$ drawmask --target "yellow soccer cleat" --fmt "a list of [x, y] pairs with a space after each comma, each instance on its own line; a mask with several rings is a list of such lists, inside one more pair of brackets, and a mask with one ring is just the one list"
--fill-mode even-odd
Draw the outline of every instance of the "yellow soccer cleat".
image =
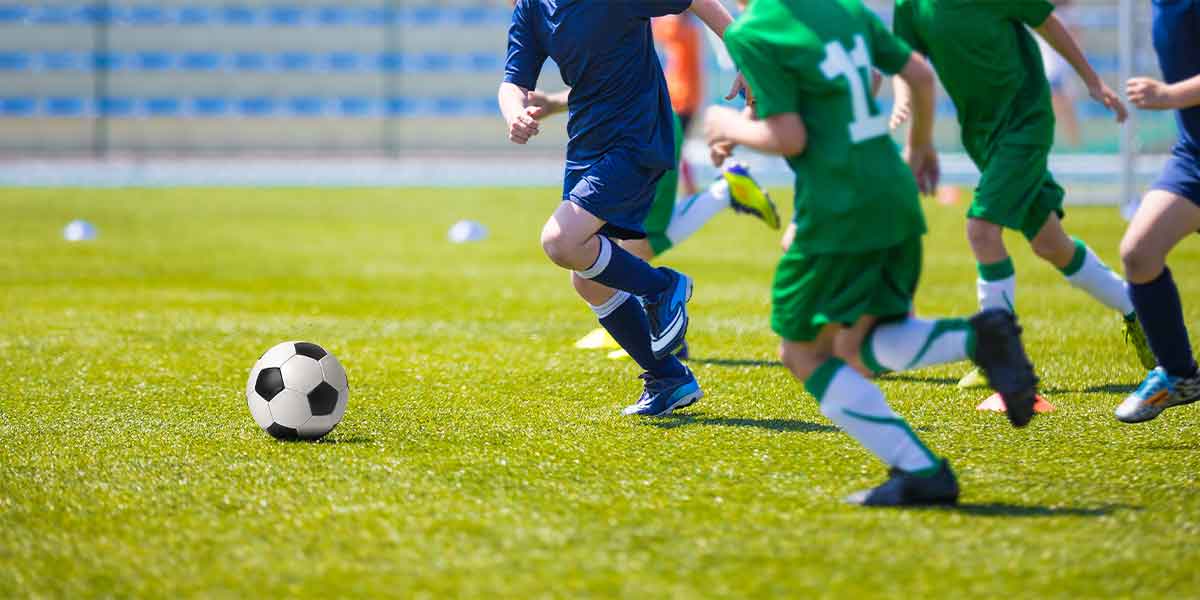
[[1126, 343], [1132, 346], [1142, 367], [1147, 370], [1154, 370], [1157, 366], [1157, 360], [1152, 350], [1149, 345], [1144, 332], [1136, 316], [1132, 315], [1123, 318], [1124, 335]]
[[748, 166], [743, 163], [731, 163], [722, 170], [722, 175], [729, 186], [731, 201], [731, 206], [736, 212], [750, 214], [763, 220], [771, 229], [778, 230], [780, 226], [780, 218], [775, 205], [767, 193], [751, 175]]
[[975, 368], [963, 376], [957, 384], [958, 388], [968, 389], [989, 387], [989, 383], [987, 378], [980, 369]]
[[617, 343], [605, 329], [601, 328], [596, 328], [575, 343], [574, 347], [578, 349], [592, 350], [603, 349], [619, 349], [620, 347]]

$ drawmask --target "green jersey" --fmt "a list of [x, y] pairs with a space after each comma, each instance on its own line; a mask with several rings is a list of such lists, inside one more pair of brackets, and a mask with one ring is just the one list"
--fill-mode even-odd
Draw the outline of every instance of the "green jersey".
[[977, 164], [987, 164], [997, 143], [1028, 144], [1048, 147], [1053, 143], [1054, 121], [1049, 88], [1039, 50], [1027, 26], [1039, 27], [1053, 11], [1054, 5], [1045, 0], [896, 0], [894, 32], [921, 53], [928, 56], [956, 107], [964, 148]]
[[886, 115], [882, 114], [871, 92], [872, 67], [893, 75], [904, 68], [912, 51], [888, 31], [878, 18], [858, 0], [754, 0], [745, 13], [725, 32], [725, 45], [755, 93], [757, 116], [762, 119], [794, 112], [802, 118], [808, 132], [807, 151], [786, 159], [796, 176], [795, 193], [796, 241], [792, 248], [806, 254], [858, 253], [891, 247], [926, 232], [915, 180], [890, 137]]

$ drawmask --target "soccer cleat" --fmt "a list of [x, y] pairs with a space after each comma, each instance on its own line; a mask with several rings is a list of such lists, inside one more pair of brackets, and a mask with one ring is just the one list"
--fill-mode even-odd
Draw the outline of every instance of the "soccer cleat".
[[643, 302], [650, 324], [651, 349], [656, 359], [662, 359], [670, 355], [683, 343], [689, 322], [686, 306], [692, 295], [693, 285], [691, 278], [667, 267], [659, 267], [671, 280], [666, 289], [654, 296], [643, 298]]
[[974, 368], [962, 377], [957, 384], [957, 388], [968, 389], [990, 387], [987, 378], [979, 368]]
[[1021, 330], [1013, 314], [1003, 309], [987, 309], [970, 318], [969, 322], [976, 336], [976, 348], [973, 360], [986, 376], [990, 386], [999, 393], [1007, 409], [1006, 413], [1011, 423], [1016, 427], [1022, 427], [1028, 424], [1033, 416], [1038, 381], [1021, 341]]
[[729, 186], [731, 201], [731, 208], [736, 212], [752, 215], [761, 219], [772, 229], [776, 230], [780, 229], [780, 218], [776, 207], [769, 195], [750, 174], [749, 168], [745, 163], [734, 163], [728, 165], [722, 171], [722, 176]]
[[620, 346], [604, 328], [596, 328], [575, 343], [574, 347], [580, 349], [618, 349]]
[[1161, 366], [1151, 371], [1138, 388], [1119, 405], [1115, 411], [1117, 419], [1126, 423], [1137, 423], [1152, 420], [1168, 408], [1193, 403], [1200, 399], [1200, 372], [1186, 378], [1170, 376]]
[[1123, 318], [1123, 325], [1125, 342], [1133, 347], [1142, 367], [1148, 370], [1153, 370], [1157, 365], [1157, 360], [1149, 344], [1144, 332], [1135, 314]]
[[637, 402], [623, 409], [622, 414], [627, 415], [654, 416], [664, 416], [670, 414], [673, 410], [690, 406], [702, 397], [703, 393], [691, 371], [685, 368], [686, 372], [683, 376], [671, 378], [656, 378], [649, 373], [644, 373], [639, 376], [645, 381], [643, 393]]
[[923, 476], [893, 468], [889, 472], [889, 479], [875, 488], [858, 492], [846, 498], [847, 503], [863, 506], [881, 506], [885, 507], [935, 505], [953, 505], [957, 503], [959, 490], [956, 478], [947, 461], [942, 459], [936, 472], [930, 475]]

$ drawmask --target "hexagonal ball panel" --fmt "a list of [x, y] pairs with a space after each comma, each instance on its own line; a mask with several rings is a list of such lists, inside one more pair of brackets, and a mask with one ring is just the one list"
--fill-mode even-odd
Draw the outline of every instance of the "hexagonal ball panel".
[[295, 429], [300, 427], [312, 416], [310, 411], [307, 397], [299, 392], [291, 389], [285, 389], [274, 397], [270, 403], [269, 407], [274, 423]]
[[320, 360], [328, 354], [322, 347], [316, 344], [308, 342], [297, 342], [294, 344], [295, 352], [298, 355], [306, 356], [315, 360]]
[[262, 367], [279, 367], [290, 358], [296, 354], [294, 342], [283, 342], [272, 347], [263, 354], [258, 361], [258, 365]]
[[317, 361], [307, 356], [297, 355], [289, 359], [281, 367], [282, 378], [285, 388], [306, 394], [323, 382], [323, 372]]
[[254, 390], [260, 397], [269, 402], [285, 388], [284, 381], [280, 368], [275, 367], [263, 368], [259, 373], [254, 386]]
[[346, 372], [338, 360], [332, 355], [327, 355], [319, 361], [321, 367], [324, 375], [324, 380], [339, 391], [348, 389], [348, 382]]
[[313, 416], [323, 416], [332, 414], [337, 405], [339, 393], [336, 389], [327, 382], [323, 381], [307, 394], [311, 412]]
[[267, 401], [257, 395], [252, 393], [247, 398], [249, 410], [255, 422], [264, 430], [268, 429], [274, 422]]

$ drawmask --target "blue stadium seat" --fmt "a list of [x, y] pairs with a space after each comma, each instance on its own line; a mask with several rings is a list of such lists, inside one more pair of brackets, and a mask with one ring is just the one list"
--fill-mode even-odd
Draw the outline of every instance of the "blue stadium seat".
[[242, 98], [236, 101], [237, 110], [240, 114], [251, 117], [260, 117], [270, 115], [277, 111], [276, 102], [273, 98], [263, 96], [253, 97]]
[[0, 5], [0, 23], [7, 24], [24, 22], [30, 15], [30, 11], [28, 7], [21, 5]]
[[180, 55], [178, 59], [179, 68], [190, 71], [208, 71], [215, 70], [221, 66], [221, 55], [214, 52], [188, 52]]
[[32, 59], [29, 53], [18, 51], [8, 51], [4, 52], [0, 52], [0, 71], [25, 71], [32, 69]]
[[325, 67], [332, 71], [339, 72], [347, 72], [359, 70], [364, 62], [362, 55], [351, 52], [331, 52], [325, 56], [324, 61]]
[[191, 109], [195, 115], [205, 117], [213, 117], [222, 116], [228, 113], [230, 109], [230, 103], [227, 98], [216, 96], [200, 96], [192, 99], [191, 104]]
[[25, 117], [32, 116], [36, 111], [36, 100], [31, 97], [0, 97], [0, 114], [12, 117]]
[[213, 19], [212, 11], [207, 7], [201, 6], [184, 6], [175, 14], [178, 24], [188, 26], [208, 25]]
[[315, 62], [312, 54], [305, 52], [285, 52], [277, 55], [276, 59], [278, 68], [284, 71], [309, 71], [313, 69]]
[[294, 115], [301, 116], [317, 116], [323, 114], [325, 107], [325, 103], [322, 98], [315, 96], [300, 96], [286, 99], [287, 110]]
[[158, 51], [140, 51], [135, 53], [131, 62], [132, 66], [144, 71], [162, 71], [171, 68], [173, 62], [172, 55], [166, 52]]
[[133, 116], [135, 108], [135, 102], [132, 98], [124, 97], [103, 97], [98, 101], [97, 106], [98, 112], [103, 115], [116, 118]]
[[179, 116], [181, 112], [181, 102], [178, 98], [168, 97], [154, 97], [143, 100], [143, 112], [149, 116], [166, 117], [172, 117]]
[[366, 97], [352, 96], [346, 96], [338, 98], [338, 105], [340, 112], [343, 116], [359, 117], [368, 116], [372, 114], [373, 103], [371, 99]]
[[60, 96], [47, 97], [44, 101], [44, 111], [47, 115], [57, 117], [75, 117], [80, 116], [84, 113], [86, 100], [80, 97]]
[[69, 52], [43, 52], [40, 57], [41, 61], [41, 67], [46, 70], [54, 71], [76, 69], [82, 66], [79, 55]]

